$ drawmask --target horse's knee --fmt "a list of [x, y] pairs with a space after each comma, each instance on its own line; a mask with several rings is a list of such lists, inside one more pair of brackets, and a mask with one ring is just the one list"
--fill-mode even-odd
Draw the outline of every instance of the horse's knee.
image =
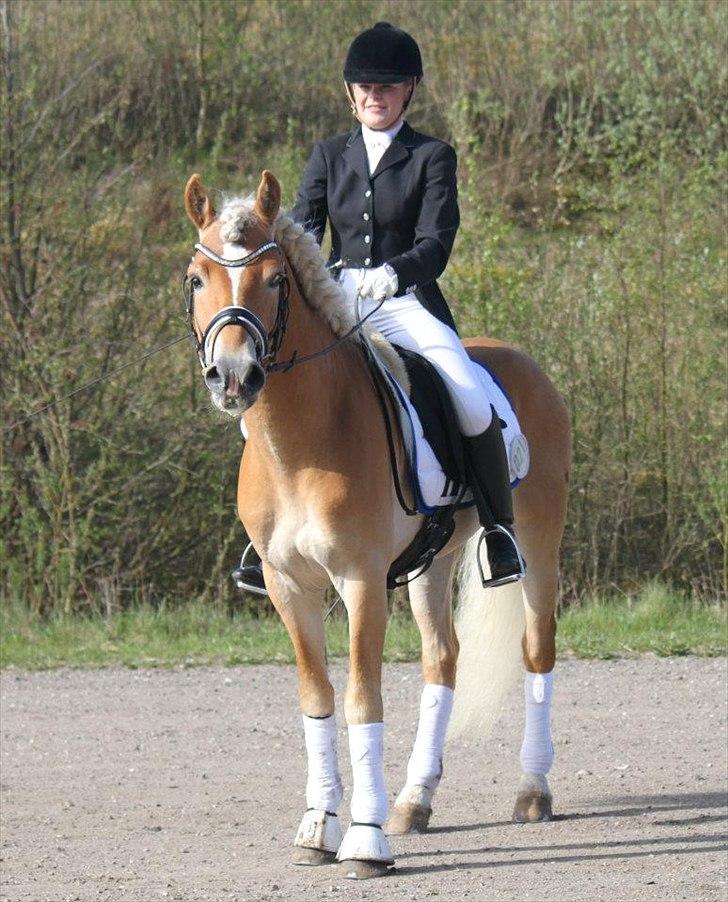
[[363, 680], [351, 674], [345, 696], [345, 716], [348, 724], [365, 724], [383, 721], [383, 706], [381, 692], [381, 681], [371, 679]]
[[333, 687], [326, 676], [315, 676], [309, 672], [304, 678], [299, 669], [299, 699], [302, 712], [310, 717], [319, 718], [328, 716], [334, 712], [335, 704], [335, 697]]
[[526, 670], [533, 673], [546, 673], [551, 671], [554, 667], [556, 655], [555, 641], [556, 631], [556, 621], [554, 613], [527, 620], [522, 642], [523, 660]]

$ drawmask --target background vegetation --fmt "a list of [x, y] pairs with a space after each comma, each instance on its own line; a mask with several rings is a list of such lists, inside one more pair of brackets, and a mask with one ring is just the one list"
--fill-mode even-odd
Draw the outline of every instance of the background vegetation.
[[191, 348], [178, 344], [29, 419], [32, 411], [184, 334], [180, 280], [193, 237], [180, 203], [185, 179], [194, 170], [219, 190], [250, 191], [264, 166], [279, 174], [290, 203], [313, 141], [351, 126], [339, 75], [350, 37], [381, 18], [408, 28], [421, 43], [427, 76], [409, 118], [415, 126], [451, 141], [459, 152], [463, 223], [443, 285], [463, 333], [490, 332], [527, 348], [553, 377], [572, 411], [575, 457], [563, 568], [564, 599], [628, 592], [654, 576], [697, 597], [721, 598], [726, 587], [725, 366], [727, 5], [717, 0], [600, 0], [527, 2], [319, 0], [113, 0], [0, 0], [2, 36], [1, 379], [3, 435], [0, 463], [0, 562], [3, 605], [41, 615], [101, 611], [107, 619], [142, 602], [173, 607], [192, 598], [224, 608], [233, 603], [227, 577], [244, 538], [233, 508], [240, 433], [211, 411]]

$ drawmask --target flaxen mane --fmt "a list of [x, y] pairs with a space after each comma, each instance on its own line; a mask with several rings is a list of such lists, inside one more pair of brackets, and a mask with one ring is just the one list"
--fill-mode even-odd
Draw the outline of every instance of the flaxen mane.
[[[333, 278], [327, 269], [321, 249], [314, 236], [284, 213], [280, 213], [275, 222], [274, 239], [280, 244], [292, 269], [303, 298], [308, 305], [319, 313], [330, 326], [335, 335], [340, 336], [352, 329], [356, 320], [352, 301]], [[252, 196], [245, 198], [233, 198], [226, 200], [219, 216], [221, 237], [223, 241], [243, 244], [245, 229], [255, 221], [254, 206], [255, 200]], [[363, 331], [383, 362], [407, 393], [410, 389], [409, 380], [403, 363], [390, 344], [378, 333], [365, 324]]]

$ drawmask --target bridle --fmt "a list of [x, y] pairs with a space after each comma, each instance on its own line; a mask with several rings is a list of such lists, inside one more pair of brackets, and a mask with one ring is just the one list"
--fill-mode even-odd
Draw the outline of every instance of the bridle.
[[[215, 314], [199, 339], [194, 323], [194, 291], [189, 278], [185, 276], [184, 287], [187, 325], [203, 371], [207, 370], [214, 360], [214, 345], [222, 329], [230, 325], [241, 326], [253, 341], [257, 361], [266, 373], [286, 367], [275, 362], [286, 332], [289, 310], [290, 281], [285, 271], [278, 278], [278, 300], [275, 322], [269, 333], [257, 314], [239, 305], [226, 306]], [[201, 243], [195, 243], [194, 249], [221, 266], [232, 269], [247, 267], [269, 252], [276, 251], [284, 259], [280, 246], [274, 240], [265, 243], [241, 259], [230, 259], [222, 257]]]
[[[357, 316], [357, 320], [352, 328], [319, 351], [301, 356], [295, 350], [289, 360], [280, 362], [276, 360], [286, 332], [289, 313], [290, 282], [285, 269], [279, 276], [279, 290], [276, 317], [272, 329], [268, 333], [264, 324], [256, 314], [246, 308], [235, 305], [224, 307], [215, 314], [199, 339], [194, 324], [194, 291], [189, 277], [185, 276], [183, 287], [186, 309], [186, 319], [192, 342], [204, 373], [214, 361], [214, 345], [222, 329], [229, 325], [241, 326], [253, 341], [257, 361], [266, 374], [273, 372], [286, 372], [299, 364], [321, 357], [361, 329], [362, 325], [380, 309], [385, 300], [380, 301], [369, 313], [362, 317]], [[212, 261], [226, 268], [240, 268], [248, 266], [270, 251], [276, 250], [285, 264], [285, 257], [279, 243], [270, 240], [239, 260], [222, 257], [201, 243], [195, 243], [194, 248]], [[344, 260], [329, 268], [336, 269], [345, 265]]]

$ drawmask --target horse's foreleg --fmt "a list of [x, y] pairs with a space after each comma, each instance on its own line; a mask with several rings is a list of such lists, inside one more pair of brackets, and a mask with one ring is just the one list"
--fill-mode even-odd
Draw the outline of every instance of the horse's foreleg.
[[538, 536], [526, 536], [524, 544], [528, 569], [524, 585], [526, 622], [523, 640], [523, 658], [525, 669], [525, 722], [523, 740], [520, 754], [521, 774], [513, 816], [516, 822], [533, 822], [550, 820], [552, 816], [552, 796], [547, 777], [553, 762], [554, 755], [550, 723], [556, 628], [555, 614], [558, 586], [558, 540], [548, 541], [547, 531], [541, 530]]
[[353, 780], [351, 804], [351, 824], [345, 835], [338, 854], [346, 876], [362, 878], [382, 875], [395, 862], [382, 827], [386, 818], [388, 805], [384, 777], [383, 752], [383, 710], [381, 692], [381, 674], [384, 639], [388, 614], [384, 573], [373, 576], [342, 580], [341, 591], [348, 612], [350, 640], [350, 667], [345, 702]]
[[294, 862], [308, 865], [334, 862], [341, 840], [338, 811], [344, 792], [338, 765], [336, 721], [334, 711], [334, 692], [327, 674], [321, 593], [292, 592], [272, 571], [266, 570], [266, 580], [273, 603], [282, 618], [293, 643], [297, 662], [299, 695], [302, 712], [307, 758], [306, 810], [295, 838]]
[[406, 784], [398, 796], [385, 828], [387, 833], [397, 834], [426, 831], [432, 811], [432, 800], [441, 778], [445, 738], [452, 708], [458, 649], [458, 644], [453, 625], [450, 601], [450, 574], [453, 562], [452, 556], [435, 560], [429, 571], [410, 584], [409, 593], [411, 607], [421, 635], [422, 647], [422, 667], [425, 684], [421, 697], [418, 727], [413, 750], [408, 763]]

